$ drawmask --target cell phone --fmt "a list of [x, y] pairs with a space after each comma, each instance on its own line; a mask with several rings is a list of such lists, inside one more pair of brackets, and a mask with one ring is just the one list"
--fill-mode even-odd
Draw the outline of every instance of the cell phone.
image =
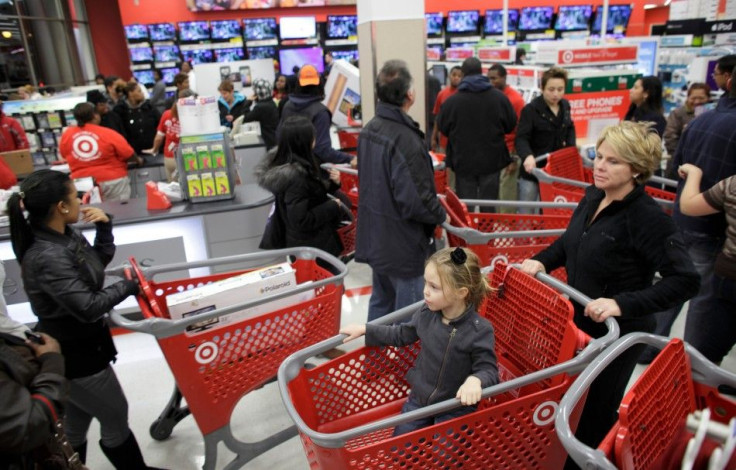
[[24, 333], [27, 339], [36, 344], [42, 345], [46, 343], [44, 339], [40, 334], [33, 332], [27, 329]]

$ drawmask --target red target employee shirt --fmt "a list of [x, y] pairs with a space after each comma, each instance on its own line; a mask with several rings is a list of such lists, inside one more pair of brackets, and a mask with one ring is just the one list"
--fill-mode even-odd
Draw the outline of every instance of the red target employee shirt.
[[173, 117], [170, 109], [164, 112], [161, 118], [157, 131], [165, 136], [164, 146], [163, 150], [165, 158], [174, 158], [176, 149], [178, 148], [180, 137], [180, 125], [179, 120]]
[[123, 136], [111, 129], [89, 123], [82, 127], [74, 126], [67, 129], [62, 136], [60, 144], [60, 153], [69, 165], [72, 178], [93, 177], [97, 183], [118, 179], [128, 175], [127, 160], [134, 155], [134, 151]]

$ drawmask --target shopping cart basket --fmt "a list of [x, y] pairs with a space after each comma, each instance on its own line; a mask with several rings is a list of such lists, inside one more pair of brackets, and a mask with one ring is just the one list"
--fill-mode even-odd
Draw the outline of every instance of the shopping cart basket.
[[[552, 423], [559, 400], [572, 382], [572, 377], [618, 336], [618, 326], [612, 319], [606, 320], [610, 331], [605, 337], [592, 341], [576, 356], [588, 339], [574, 326], [572, 305], [564, 296], [541, 282], [517, 270], [497, 265], [490, 282], [498, 289], [487, 299], [480, 310], [494, 325], [501, 383], [484, 390], [479, 410], [467, 415], [393, 438], [393, 428], [398, 424], [446, 412], [461, 405], [458, 400], [449, 400], [403, 414], [398, 413], [410, 389], [404, 377], [418, 353], [419, 344], [402, 347], [363, 347], [308, 371], [302, 368], [307, 359], [342, 343], [343, 334], [291, 355], [280, 367], [278, 377], [281, 395], [291, 417], [297, 424], [311, 469], [450, 468], [482, 469], [497, 468], [560, 468], [566, 456], [554, 433]], [[375, 324], [387, 324], [407, 319], [422, 303], [418, 303], [377, 320]], [[549, 276], [537, 275], [584, 303], [589, 300]]]
[[[215, 469], [218, 443], [222, 442], [237, 455], [226, 468], [238, 468], [262, 453], [296, 435], [296, 430], [291, 427], [258, 442], [248, 443], [240, 441], [233, 436], [229, 425], [232, 412], [239, 400], [250, 391], [260, 387], [275, 376], [280, 363], [292, 353], [336, 334], [339, 329], [343, 280], [347, 273], [347, 267], [336, 258], [317, 249], [301, 247], [199, 261], [141, 268], [131, 259], [131, 269], [140, 282], [142, 293], [137, 298], [144, 319], [139, 321], [130, 320], [113, 311], [112, 318], [116, 324], [125, 328], [154, 335], [172, 371], [178, 388], [168, 406], [150, 429], [155, 439], [167, 438], [177, 421], [191, 412], [204, 437], [205, 451], [204, 470]], [[291, 263], [296, 273], [297, 288], [277, 295], [265, 295], [258, 299], [178, 320], [170, 320], [165, 296], [245, 272], [231, 272], [174, 281], [158, 282], [152, 280], [159, 274], [197, 268], [218, 266], [234, 263], [250, 263], [273, 264], [273, 259], [292, 257]], [[198, 326], [218, 322], [226, 315], [299, 293], [313, 290], [314, 298], [290, 306], [242, 320], [207, 329], [190, 331], [195, 322]], [[337, 273], [333, 274], [316, 263], [318, 259]], [[180, 408], [181, 394], [186, 399], [188, 410]]]
[[[650, 469], [671, 468], [666, 462], [679, 461], [685, 451], [682, 445], [688, 437], [685, 425], [688, 414], [700, 409], [709, 409], [714, 420], [725, 424], [736, 415], [736, 401], [718, 394], [717, 386], [725, 384], [736, 387], [736, 375], [720, 368], [706, 359], [694, 348], [678, 339], [666, 338], [645, 333], [631, 333], [621, 338], [599, 355], [578, 377], [563, 398], [556, 420], [557, 434], [572, 459], [584, 469]], [[621, 404], [618, 421], [596, 450], [590, 448], [577, 441], [569, 424], [571, 412], [578, 409], [578, 402], [598, 375], [617, 357], [632, 346], [643, 343], [662, 349], [660, 353], [641, 375], [625, 396]], [[727, 468], [736, 468], [734, 460]]]
[[[453, 247], [460, 246], [471, 248], [478, 256], [484, 266], [494, 266], [497, 262], [518, 263], [537, 254], [564, 233], [576, 204], [511, 201], [461, 200], [449, 189], [444, 197], [439, 198], [450, 218], [450, 224], [444, 223], [449, 246]], [[468, 213], [468, 205], [503, 207], [501, 206], [542, 208], [545, 214]], [[565, 281], [564, 268], [560, 268], [552, 274], [559, 279]], [[548, 210], [561, 212], [557, 214], [547, 214]], [[565, 215], [561, 214], [562, 210], [569, 213]]]

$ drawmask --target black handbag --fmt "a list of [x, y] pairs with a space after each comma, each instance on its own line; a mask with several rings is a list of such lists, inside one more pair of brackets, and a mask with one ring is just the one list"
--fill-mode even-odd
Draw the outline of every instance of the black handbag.
[[280, 213], [277, 202], [274, 202], [265, 226], [261, 242], [260, 243], [259, 248], [264, 249], [280, 249], [286, 247], [286, 229], [283, 220], [280, 216]]

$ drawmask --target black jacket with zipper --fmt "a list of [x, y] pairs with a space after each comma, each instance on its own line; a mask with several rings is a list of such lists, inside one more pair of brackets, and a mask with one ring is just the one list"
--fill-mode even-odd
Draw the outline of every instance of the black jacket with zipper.
[[286, 247], [306, 246], [321, 249], [336, 256], [340, 254], [343, 248], [337, 233], [342, 218], [345, 214], [338, 204], [327, 195], [340, 188], [330, 181], [325, 181], [309, 173], [302, 163], [295, 161], [281, 165], [274, 165], [275, 150], [267, 154], [263, 161], [256, 169], [255, 173], [259, 185], [274, 194], [278, 212], [286, 230]]
[[442, 323], [442, 312], [431, 311], [424, 303], [412, 316], [410, 322], [393, 325], [374, 325], [369, 322], [366, 326], [366, 346], [405, 346], [421, 340], [421, 349], [412, 368], [406, 373], [406, 380], [411, 386], [412, 393], [423, 407], [455, 397], [460, 386], [464, 383], [468, 376], [473, 375], [480, 379], [482, 389], [498, 383], [498, 371], [493, 327], [487, 319], [481, 317], [473, 307], [469, 307], [461, 316], [447, 324]]
[[[585, 196], [578, 205], [564, 234], [549, 247], [533, 257], [544, 265], [547, 273], [560, 266], [566, 267], [569, 285], [594, 299], [602, 297], [615, 300], [623, 314], [616, 318], [621, 328], [621, 335], [634, 331], [652, 332], [656, 324], [653, 313], [665, 310], [686, 301], [699, 291], [700, 278], [691, 261], [681, 236], [671, 217], [665, 214], [657, 203], [646, 194], [642, 185], [638, 185], [622, 200], [613, 202], [592, 219], [605, 193], [593, 186], [587, 188]], [[583, 307], [575, 303], [575, 324], [593, 337], [600, 337], [608, 331], [603, 323], [597, 323], [585, 316]], [[657, 271], [663, 279], [653, 285], [653, 278]]]
[[[529, 155], [538, 156], [570, 146], [576, 145], [576, 134], [574, 124], [571, 117], [570, 104], [565, 98], [560, 101], [558, 115], [554, 115], [544, 100], [543, 96], [537, 96], [522, 109], [518, 124], [515, 143], [517, 152], [522, 161]], [[537, 181], [535, 177], [526, 172], [522, 164], [520, 171], [520, 177], [532, 181]], [[542, 167], [546, 165], [546, 159], [537, 163], [537, 167]]]
[[85, 377], [105, 369], [117, 353], [104, 315], [128, 296], [139, 292], [136, 281], [120, 281], [103, 288], [105, 266], [112, 260], [115, 250], [111, 223], [98, 223], [94, 247], [90, 246], [85, 237], [68, 226], [64, 234], [45, 228], [34, 228], [35, 240], [22, 259], [22, 276], [25, 290], [34, 313], [39, 319], [37, 329], [50, 335], [59, 341], [64, 355], [67, 378]]

